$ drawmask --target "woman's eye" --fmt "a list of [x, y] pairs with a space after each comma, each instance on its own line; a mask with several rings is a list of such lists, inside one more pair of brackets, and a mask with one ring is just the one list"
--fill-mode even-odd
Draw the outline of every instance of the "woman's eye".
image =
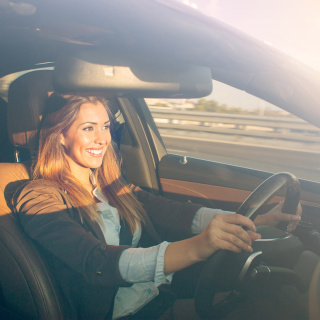
[[85, 131], [92, 131], [93, 129], [93, 127], [91, 126], [89, 126], [82, 129]]
[[110, 129], [110, 125], [105, 125], [103, 128], [103, 130], [109, 130]]

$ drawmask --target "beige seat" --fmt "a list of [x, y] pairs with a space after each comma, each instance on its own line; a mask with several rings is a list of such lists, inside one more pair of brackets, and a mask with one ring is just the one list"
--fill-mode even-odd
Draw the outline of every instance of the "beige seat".
[[[29, 179], [29, 164], [21, 163], [0, 163], [0, 274], [0, 319], [64, 319], [68, 318], [63, 296], [50, 274], [33, 243], [25, 234], [11, 209], [11, 199], [16, 189]], [[12, 83], [9, 90], [8, 109], [8, 130], [11, 141], [15, 147], [29, 149], [34, 152], [35, 132], [49, 91], [52, 91], [51, 78], [51, 71], [38, 71], [23, 75]]]
[[24, 164], [20, 163], [0, 163], [0, 178], [1, 176], [0, 183], [0, 216], [11, 214], [11, 197], [17, 187], [21, 185], [26, 181], [29, 180], [29, 175], [28, 166]]

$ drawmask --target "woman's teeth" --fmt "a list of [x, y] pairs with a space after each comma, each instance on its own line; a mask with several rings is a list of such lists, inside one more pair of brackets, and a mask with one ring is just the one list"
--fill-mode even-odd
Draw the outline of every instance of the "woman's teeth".
[[92, 149], [87, 149], [87, 152], [94, 155], [100, 155], [102, 153], [102, 149], [98, 150]]

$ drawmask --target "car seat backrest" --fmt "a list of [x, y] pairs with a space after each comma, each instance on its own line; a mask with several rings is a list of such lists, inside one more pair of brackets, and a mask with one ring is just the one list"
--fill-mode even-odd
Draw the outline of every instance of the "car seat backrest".
[[10, 142], [7, 129], [7, 102], [3, 99], [0, 96], [0, 162], [14, 162], [14, 150], [13, 146]]
[[[23, 319], [47, 319], [58, 320], [68, 318], [63, 296], [45, 263], [42, 259], [33, 243], [22, 229], [18, 221], [12, 212], [11, 200], [16, 189], [30, 179], [28, 164], [18, 163], [0, 163], [0, 312], [1, 317], [7, 312], [7, 318], [11, 319], [11, 311]], [[51, 87], [51, 70], [37, 71], [22, 76], [14, 81], [9, 88], [8, 109], [8, 130], [12, 144], [16, 147], [34, 150], [34, 140], [36, 131], [45, 102]]]
[[[35, 143], [36, 133], [45, 104], [49, 93], [53, 90], [52, 83], [52, 70], [40, 70], [24, 74], [11, 83], [9, 89], [7, 113], [7, 124], [9, 137], [13, 146], [27, 150], [31, 153], [35, 153]], [[26, 164], [18, 163], [0, 163], [0, 189], [1, 193], [0, 198], [0, 215], [10, 214], [11, 208], [8, 206], [10, 193], [8, 191], [9, 186], [17, 185], [21, 182], [29, 179], [29, 171]]]
[[21, 76], [10, 84], [8, 96], [8, 109], [7, 113], [8, 129], [8, 133], [12, 144], [16, 147], [29, 150], [31, 154], [35, 152], [36, 143], [36, 132], [41, 119], [45, 104], [49, 94], [53, 91], [52, 80], [52, 70], [39, 70], [27, 73]]

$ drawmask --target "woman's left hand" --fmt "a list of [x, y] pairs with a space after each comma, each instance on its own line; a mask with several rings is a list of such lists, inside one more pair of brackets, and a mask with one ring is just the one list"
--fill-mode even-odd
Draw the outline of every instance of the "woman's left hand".
[[302, 212], [302, 208], [300, 202], [299, 202], [296, 213], [295, 215], [283, 213], [282, 210], [283, 205], [283, 201], [280, 202], [280, 203], [268, 212], [262, 215], [257, 216], [254, 221], [255, 225], [262, 225], [277, 226], [281, 221], [289, 222], [287, 229], [287, 231], [291, 232], [294, 231], [297, 225], [301, 219]]

